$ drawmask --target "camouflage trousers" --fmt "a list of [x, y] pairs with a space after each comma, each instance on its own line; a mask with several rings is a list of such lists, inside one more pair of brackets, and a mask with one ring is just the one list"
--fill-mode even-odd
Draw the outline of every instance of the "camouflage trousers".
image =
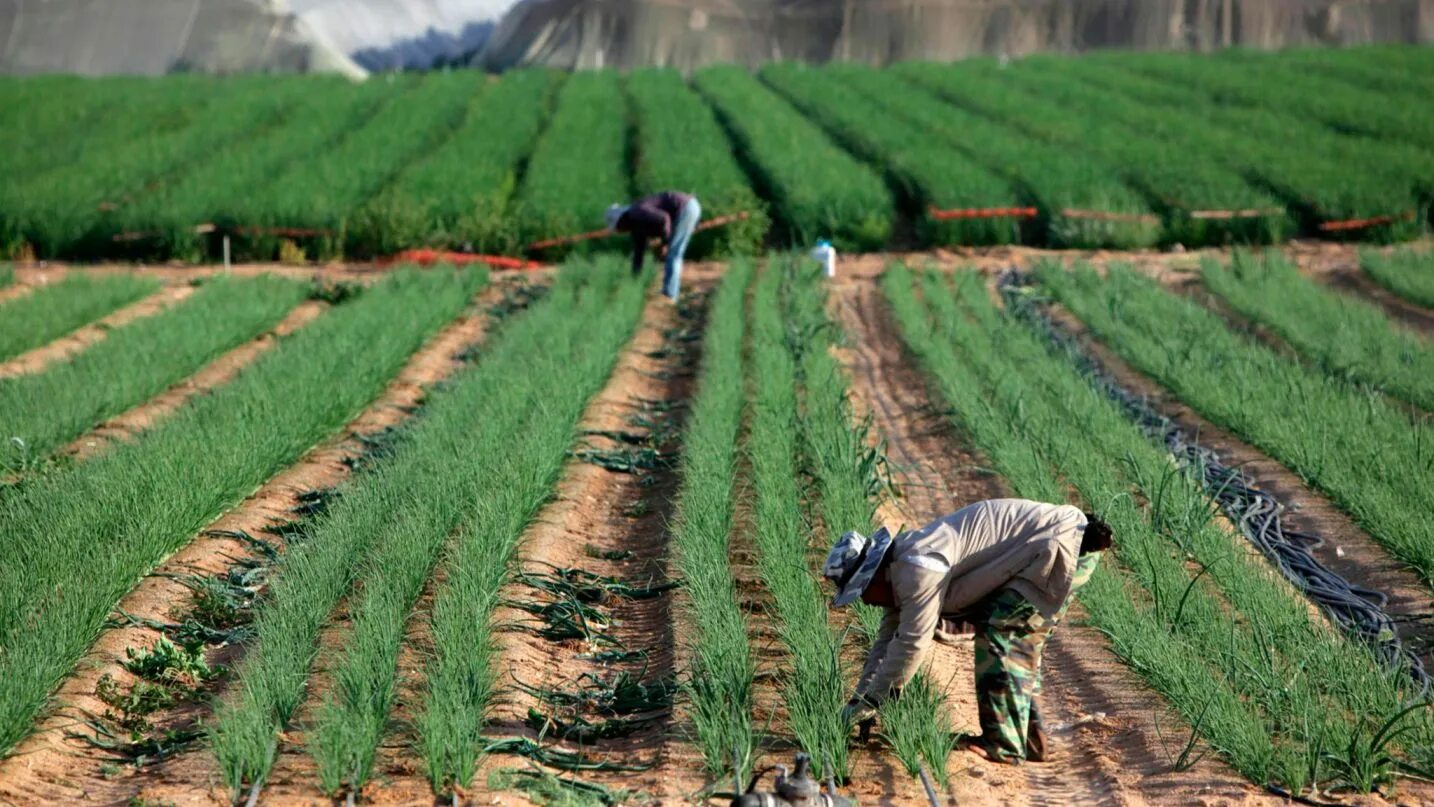
[[[1011, 589], [1002, 589], [986, 598], [974, 608], [971, 620], [976, 626], [974, 645], [974, 669], [979, 718], [984, 745], [995, 758], [1006, 760], [1024, 760], [1027, 755], [1029, 732], [1032, 724], [1041, 725], [1036, 699], [1041, 690], [1041, 662], [1043, 649], [1051, 633], [1063, 618], [1071, 602], [1069, 597], [1053, 617], [1047, 619], [1023, 596]], [[1100, 552], [1080, 557], [1071, 594], [1088, 581], [1099, 561]]]

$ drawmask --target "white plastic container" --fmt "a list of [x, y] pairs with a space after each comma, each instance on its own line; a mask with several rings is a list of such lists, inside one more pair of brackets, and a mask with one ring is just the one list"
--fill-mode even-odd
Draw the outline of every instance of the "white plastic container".
[[828, 240], [822, 239], [817, 241], [816, 245], [811, 253], [811, 257], [823, 265], [824, 273], [827, 278], [834, 278], [837, 258], [837, 250]]

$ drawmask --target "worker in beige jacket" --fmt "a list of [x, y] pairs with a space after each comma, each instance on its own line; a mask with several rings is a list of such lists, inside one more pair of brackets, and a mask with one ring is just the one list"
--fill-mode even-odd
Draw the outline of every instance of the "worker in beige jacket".
[[1091, 577], [1102, 551], [1112, 544], [1109, 526], [1075, 507], [1015, 499], [996, 499], [975, 503], [916, 530], [892, 536], [884, 527], [870, 538], [849, 532], [831, 549], [823, 573], [839, 587], [833, 606], [843, 606], [859, 598], [886, 611], [846, 713], [854, 723], [873, 719], [877, 707], [907, 684], [921, 668], [938, 629], [966, 623], [975, 629], [975, 678], [982, 735], [966, 746], [990, 760], [1014, 763], [1043, 760], [1045, 739], [1033, 698], [1040, 690], [1040, 656], [1047, 637], [1066, 611], [1072, 593]]

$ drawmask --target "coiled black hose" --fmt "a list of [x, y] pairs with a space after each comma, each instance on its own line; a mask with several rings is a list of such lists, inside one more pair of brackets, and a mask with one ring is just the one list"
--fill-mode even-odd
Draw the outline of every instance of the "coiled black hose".
[[1161, 413], [1144, 397], [1124, 388], [1053, 321], [1031, 293], [1035, 285], [1028, 273], [1013, 269], [1002, 274], [998, 284], [1008, 310], [1038, 328], [1060, 351], [1065, 352], [1093, 385], [1121, 407], [1148, 437], [1163, 444], [1181, 467], [1198, 472], [1204, 489], [1241, 533], [1342, 630], [1365, 643], [1381, 663], [1391, 670], [1406, 670], [1424, 695], [1432, 683], [1417, 652], [1405, 645], [1398, 636], [1396, 620], [1385, 610], [1389, 599], [1384, 593], [1354, 584], [1320, 563], [1311, 552], [1325, 543], [1321, 536], [1286, 528], [1281, 518], [1285, 507], [1274, 495], [1259, 489], [1239, 470], [1224, 463], [1214, 451], [1198, 444], [1182, 427]]

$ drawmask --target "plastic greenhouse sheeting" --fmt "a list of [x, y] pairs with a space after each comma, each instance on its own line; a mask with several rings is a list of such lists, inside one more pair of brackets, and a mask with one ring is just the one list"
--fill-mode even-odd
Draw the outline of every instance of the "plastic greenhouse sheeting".
[[244, 71], [302, 71], [337, 72], [359, 79], [367, 74], [344, 54], [328, 45], [320, 33], [278, 5], [260, 0], [0, 0], [0, 71], [12, 73], [65, 72], [93, 75], [114, 74], [157, 74], [179, 71], [226, 73]]
[[1434, 40], [1434, 0], [523, 0], [504, 17], [476, 62], [493, 70], [534, 63], [566, 68], [668, 66], [686, 70], [722, 62], [755, 66], [768, 61], [790, 59], [810, 61], [846, 60], [878, 65], [904, 59], [954, 59], [978, 55], [1020, 55], [1041, 51], [1074, 51], [1107, 47], [1144, 48], [1212, 48], [1230, 44], [1257, 47], [1380, 42], [1426, 42]]

